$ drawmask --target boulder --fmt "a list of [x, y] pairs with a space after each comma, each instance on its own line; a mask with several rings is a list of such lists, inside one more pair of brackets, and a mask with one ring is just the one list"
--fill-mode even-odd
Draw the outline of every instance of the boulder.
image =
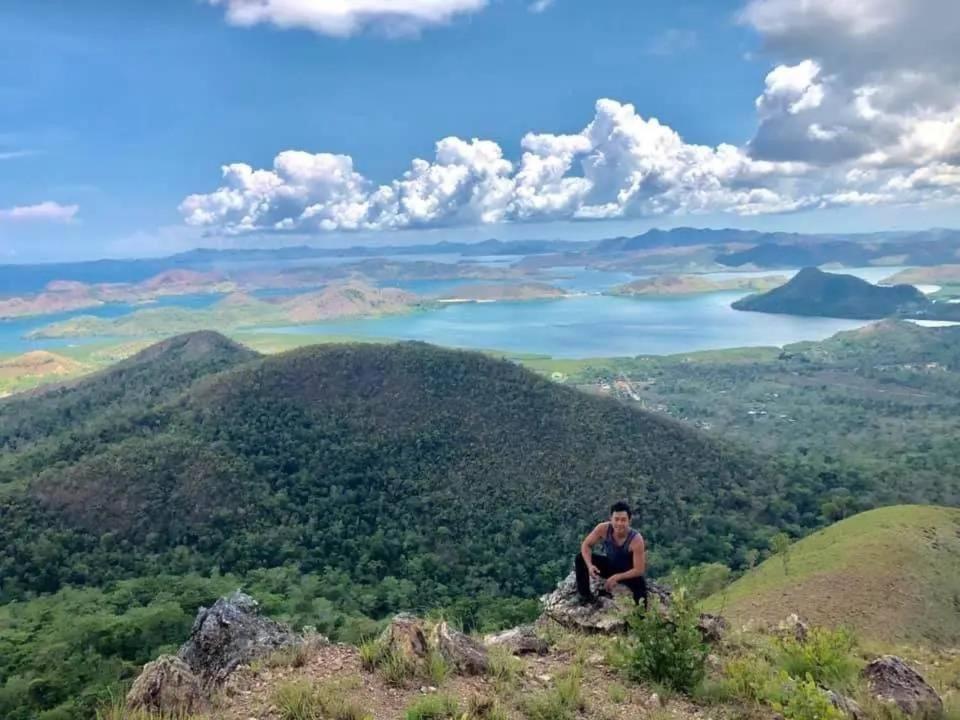
[[490, 664], [487, 649], [469, 636], [451, 627], [445, 621], [438, 624], [434, 630], [433, 637], [436, 647], [440, 653], [459, 673], [473, 675], [483, 675], [489, 670]]
[[134, 682], [126, 698], [126, 708], [131, 711], [142, 711], [174, 717], [184, 717], [202, 710], [205, 703], [200, 680], [183, 660], [175, 656], [164, 655], [145, 665], [141, 673]]
[[710, 643], [716, 643], [722, 640], [727, 628], [726, 620], [723, 617], [706, 613], [701, 613], [698, 622], [698, 628], [704, 641]]
[[565, 627], [583, 632], [611, 634], [622, 632], [626, 629], [626, 622], [612, 598], [599, 596], [594, 604], [582, 604], [577, 592], [575, 575], [572, 571], [565, 579], [561, 581], [553, 592], [541, 597], [544, 616], [555, 621]]
[[780, 622], [777, 628], [777, 633], [782, 637], [792, 637], [796, 642], [801, 644], [805, 643], [809, 635], [810, 629], [808, 624], [801, 619], [795, 613], [788, 616], [785, 620]]
[[394, 616], [390, 623], [379, 636], [378, 643], [382, 652], [405, 658], [412, 666], [427, 658], [429, 650], [421, 619], [406, 613], [401, 613]]
[[[571, 572], [557, 587], [553, 592], [541, 597], [543, 612], [542, 619], [552, 620], [567, 628], [589, 633], [615, 634], [626, 631], [626, 622], [624, 614], [612, 597], [597, 596], [598, 589], [602, 587], [602, 582], [592, 578], [592, 586], [596, 601], [589, 604], [582, 603], [577, 592], [575, 574]], [[716, 642], [721, 639], [726, 629], [726, 622], [722, 617], [703, 613], [700, 617], [698, 626], [705, 641]], [[657, 604], [662, 613], [668, 614], [672, 598], [670, 589], [652, 581], [647, 581], [648, 596], [652, 605]], [[625, 594], [630, 598], [630, 591], [620, 585], [615, 595]]]
[[248, 595], [237, 591], [227, 597], [221, 598], [210, 608], [202, 608], [195, 619], [188, 641], [181, 646], [178, 655], [199, 678], [204, 685], [220, 684], [239, 666], [282, 649], [303, 644], [303, 639], [288, 627], [260, 615], [258, 603]]
[[514, 655], [532, 654], [545, 655], [549, 649], [549, 645], [547, 641], [537, 635], [532, 625], [524, 625], [494, 634], [489, 634], [484, 637], [484, 643], [489, 647], [505, 647]]
[[861, 673], [866, 680], [872, 694], [881, 701], [896, 704], [906, 715], [928, 717], [939, 717], [943, 711], [943, 703], [936, 691], [914, 670], [907, 665], [901, 658], [886, 654], [870, 662]]
[[866, 720], [866, 716], [859, 704], [851, 698], [831, 690], [827, 689], [823, 691], [831, 703], [831, 704], [846, 715], [853, 720]]

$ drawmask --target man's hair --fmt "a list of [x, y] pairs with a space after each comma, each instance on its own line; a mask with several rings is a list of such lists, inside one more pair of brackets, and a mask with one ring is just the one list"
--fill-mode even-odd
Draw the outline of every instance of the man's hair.
[[628, 514], [628, 518], [632, 517], [632, 513], [630, 507], [627, 502], [623, 501], [618, 501], [611, 506], [610, 513], [612, 515], [617, 512], [624, 512]]

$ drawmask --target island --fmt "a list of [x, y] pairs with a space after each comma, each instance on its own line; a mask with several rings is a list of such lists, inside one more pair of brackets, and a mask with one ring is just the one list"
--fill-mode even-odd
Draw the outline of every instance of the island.
[[525, 283], [475, 284], [460, 286], [438, 299], [440, 303], [463, 302], [477, 302], [518, 301], [544, 299], [557, 299], [567, 297], [571, 294], [562, 289], [545, 283], [534, 282]]
[[879, 319], [892, 317], [937, 320], [960, 320], [960, 306], [934, 302], [912, 285], [877, 286], [851, 275], [827, 273], [812, 266], [802, 270], [784, 285], [764, 293], [751, 295], [733, 303], [732, 307], [737, 310], [784, 314], [855, 319]]
[[236, 290], [236, 283], [218, 273], [179, 269], [165, 271], [138, 283], [106, 283], [90, 284], [78, 281], [58, 280], [49, 282], [39, 294], [0, 298], [0, 319], [7, 319], [72, 311], [99, 306], [109, 303], [122, 303], [141, 304], [153, 302], [162, 297], [197, 294], [219, 294]]
[[762, 292], [781, 286], [788, 281], [787, 277], [780, 275], [757, 277], [746, 277], [717, 280], [697, 275], [660, 275], [652, 277], [641, 278], [612, 289], [607, 293], [616, 296], [668, 296], [698, 294], [725, 291], [749, 291]]
[[242, 292], [229, 294], [209, 309], [195, 310], [173, 307], [143, 309], [117, 318], [100, 318], [86, 314], [40, 328], [28, 334], [27, 338], [100, 337], [160, 337], [206, 328], [227, 329], [302, 324], [349, 318], [372, 317], [410, 312], [421, 306], [421, 299], [416, 295], [397, 288], [377, 288], [356, 280], [339, 283], [333, 283], [317, 291], [287, 297], [264, 299]]

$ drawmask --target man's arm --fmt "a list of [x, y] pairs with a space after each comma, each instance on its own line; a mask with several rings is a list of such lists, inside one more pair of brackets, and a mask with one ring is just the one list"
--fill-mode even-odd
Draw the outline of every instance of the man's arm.
[[602, 540], [605, 534], [607, 523], [600, 523], [583, 540], [581, 546], [581, 554], [591, 575], [599, 575], [599, 572], [592, 562], [592, 549], [594, 545]]
[[609, 579], [617, 582], [645, 575], [645, 567], [646, 563], [645, 552], [645, 544], [642, 536], [638, 534], [630, 546], [633, 562], [633, 567], [628, 571], [614, 575]]

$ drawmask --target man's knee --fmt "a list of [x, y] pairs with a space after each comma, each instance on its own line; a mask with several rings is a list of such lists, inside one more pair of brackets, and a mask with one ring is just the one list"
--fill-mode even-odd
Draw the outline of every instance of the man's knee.
[[575, 567], [579, 569], [586, 569], [586, 564], [582, 555], [578, 553], [575, 557]]

